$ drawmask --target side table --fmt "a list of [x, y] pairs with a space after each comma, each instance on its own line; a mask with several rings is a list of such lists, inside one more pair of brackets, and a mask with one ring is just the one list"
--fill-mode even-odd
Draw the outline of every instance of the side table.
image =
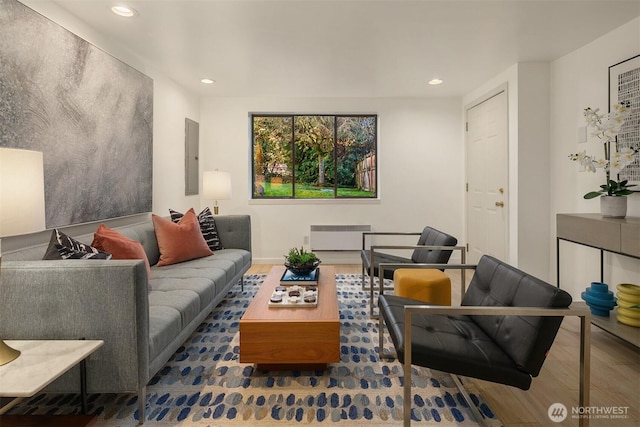
[[[0, 366], [0, 397], [14, 397], [14, 399], [0, 409], [0, 415], [5, 413], [23, 398], [33, 396], [77, 364], [80, 363], [80, 380], [83, 415], [87, 410], [86, 375], [86, 358], [94, 352], [105, 343], [101, 340], [6, 340], [6, 344], [22, 352], [19, 357], [6, 365]], [[0, 424], [5, 425], [4, 421], [0, 421]]]

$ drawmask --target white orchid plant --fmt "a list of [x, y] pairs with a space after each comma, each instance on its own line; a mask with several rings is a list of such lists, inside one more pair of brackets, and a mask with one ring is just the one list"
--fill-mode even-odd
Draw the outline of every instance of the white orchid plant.
[[[627, 180], [618, 181], [612, 178], [617, 178], [620, 171], [633, 162], [636, 154], [640, 151], [640, 147], [628, 147], [618, 148], [617, 143], [617, 136], [621, 129], [623, 124], [630, 112], [628, 102], [612, 105], [612, 111], [607, 115], [600, 113], [598, 109], [585, 108], [584, 115], [588, 127], [595, 129], [591, 134], [602, 141], [604, 148], [604, 158], [598, 158], [587, 155], [586, 150], [578, 153], [569, 155], [570, 159], [579, 163], [582, 171], [594, 172], [598, 169], [603, 169], [606, 174], [606, 183], [600, 186], [600, 190], [590, 192], [584, 195], [584, 199], [591, 199], [602, 195], [617, 196], [624, 196], [634, 193], [628, 188], [636, 185], [629, 185]], [[612, 144], [614, 149], [612, 153]]]

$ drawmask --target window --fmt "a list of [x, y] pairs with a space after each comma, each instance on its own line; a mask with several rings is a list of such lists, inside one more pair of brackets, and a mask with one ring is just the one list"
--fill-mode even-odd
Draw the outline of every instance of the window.
[[251, 115], [253, 173], [253, 199], [291, 198], [296, 199], [363, 198], [375, 198], [377, 194], [376, 156], [377, 150], [377, 115], [259, 115]]

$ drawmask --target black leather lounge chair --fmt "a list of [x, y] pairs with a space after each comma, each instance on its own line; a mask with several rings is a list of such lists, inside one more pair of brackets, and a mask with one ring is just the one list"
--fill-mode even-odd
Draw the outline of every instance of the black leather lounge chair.
[[[379, 265], [384, 263], [388, 265], [384, 272], [384, 278], [392, 280], [395, 269], [402, 268], [410, 268], [416, 264], [447, 264], [454, 249], [463, 251], [462, 262], [464, 262], [464, 247], [456, 245], [458, 241], [455, 237], [428, 226], [423, 229], [422, 233], [412, 232], [367, 232], [363, 233], [361, 256], [362, 262], [362, 288], [370, 290], [370, 315], [374, 314], [374, 277], [379, 276]], [[372, 245], [370, 249], [366, 249], [367, 236], [420, 236], [416, 245]], [[414, 250], [409, 258], [383, 252], [379, 250]], [[368, 273], [370, 283], [368, 289], [365, 284], [365, 272]], [[381, 293], [383, 288], [383, 282], [381, 279], [380, 284]], [[431, 267], [443, 269], [442, 266]]]
[[[398, 358], [404, 365], [404, 402], [409, 402], [404, 408], [404, 425], [409, 427], [411, 418], [411, 364], [451, 373], [478, 421], [483, 424], [483, 419], [459, 381], [458, 375], [509, 385], [525, 390], [529, 389], [533, 377], [538, 376], [548, 351], [551, 347], [564, 316], [577, 316], [581, 318], [580, 373], [580, 406], [589, 407], [590, 335], [590, 313], [588, 309], [568, 308], [573, 300], [568, 293], [519, 270], [490, 256], [483, 256], [477, 266], [459, 265], [450, 268], [475, 269], [475, 273], [462, 300], [462, 305], [456, 307], [430, 306], [420, 301], [383, 294], [377, 299], [381, 315], [379, 324], [380, 356], [383, 357], [383, 328], [386, 324]], [[580, 419], [580, 426], [587, 425], [588, 420]]]

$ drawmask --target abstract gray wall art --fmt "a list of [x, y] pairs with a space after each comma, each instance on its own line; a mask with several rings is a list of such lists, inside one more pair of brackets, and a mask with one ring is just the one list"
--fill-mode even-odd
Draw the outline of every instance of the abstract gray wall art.
[[0, 146], [35, 150], [44, 152], [46, 226], [50, 228], [152, 211], [152, 154], [153, 80], [15, 0], [0, 0]]

